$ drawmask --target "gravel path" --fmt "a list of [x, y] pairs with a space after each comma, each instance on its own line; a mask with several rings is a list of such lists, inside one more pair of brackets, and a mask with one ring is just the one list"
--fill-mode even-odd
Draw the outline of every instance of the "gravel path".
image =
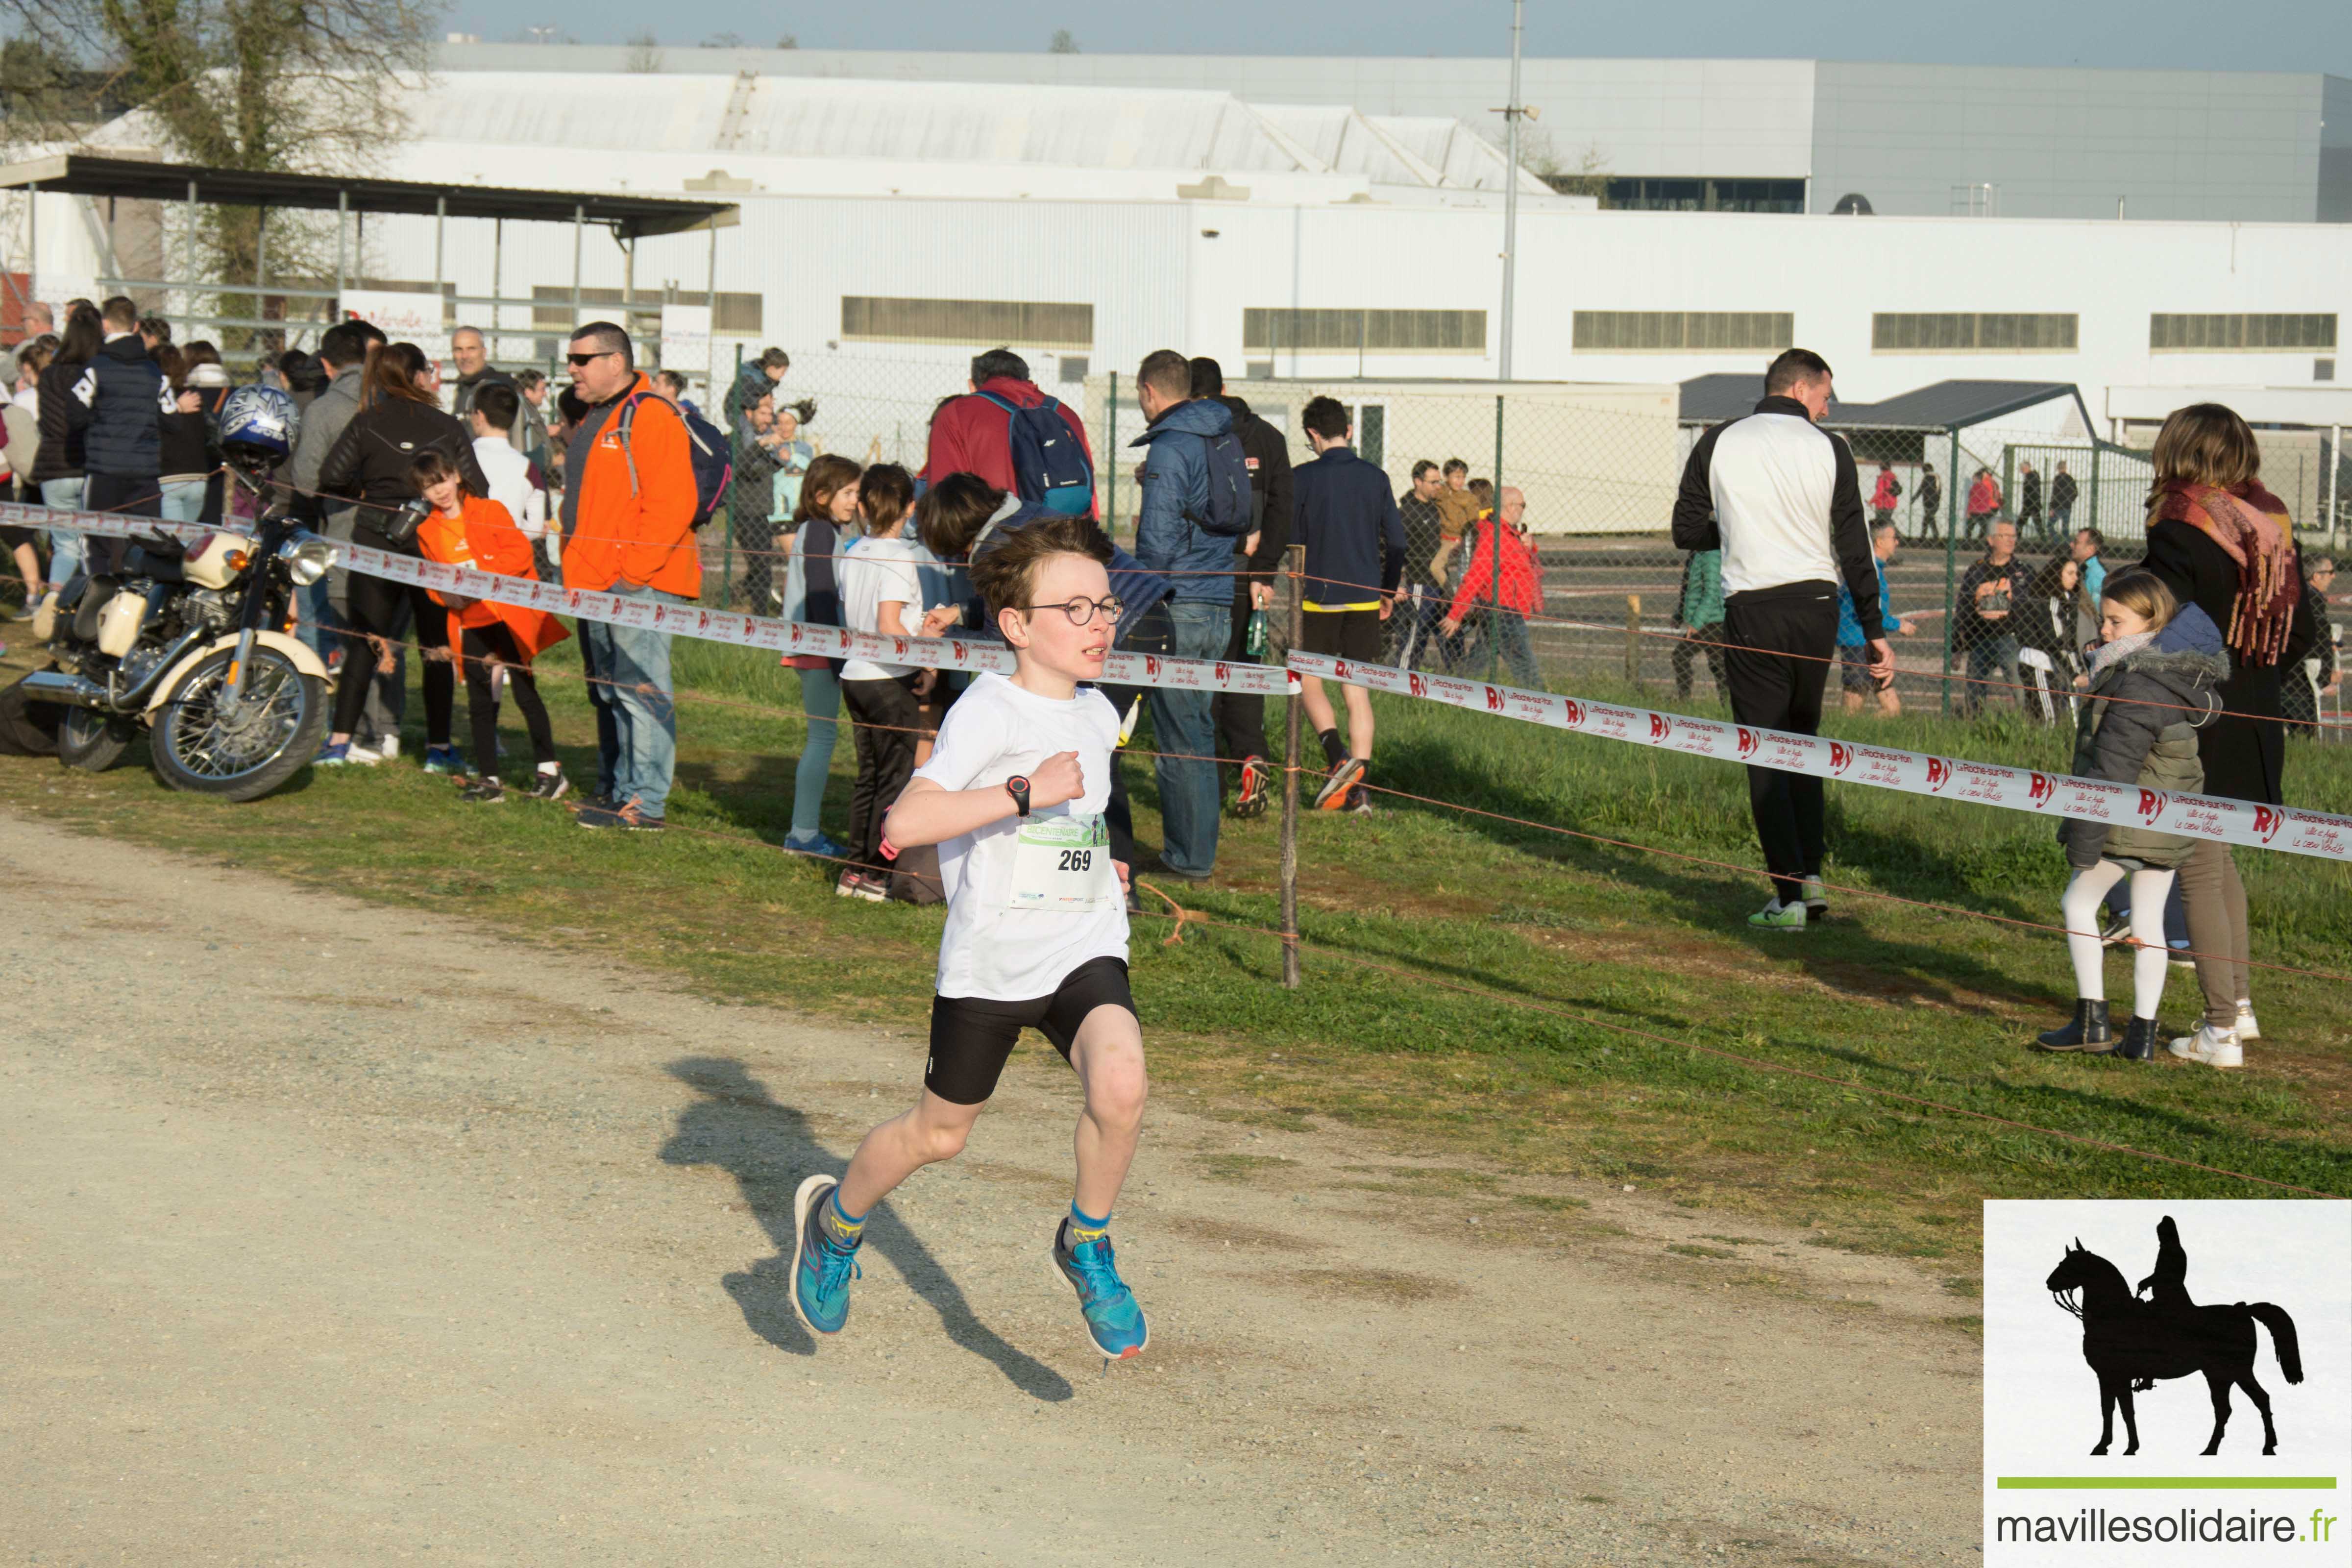
[[[923, 1021], [869, 1035], [694, 999], [630, 968], [0, 816], [1, 938], [17, 984], [0, 1052], [0, 1553], [37, 1563], [1907, 1563], [1975, 1559], [1979, 1430], [1976, 1342], [1934, 1320], [1965, 1307], [1909, 1266], [1797, 1246], [1802, 1237], [1607, 1188], [1501, 1183], [1340, 1130], [1258, 1134], [1160, 1098], [1118, 1226], [1123, 1267], [1153, 1319], [1146, 1356], [1104, 1372], [1044, 1253], [1066, 1194], [1075, 1096], [1057, 1058], [1032, 1040], [961, 1161], [920, 1175], [872, 1224], [848, 1333], [814, 1346], [783, 1300], [780, 1244], [799, 1176], [839, 1166], [863, 1130], [912, 1093]], [[1727, 1284], [1759, 1265], [1778, 1285]]]

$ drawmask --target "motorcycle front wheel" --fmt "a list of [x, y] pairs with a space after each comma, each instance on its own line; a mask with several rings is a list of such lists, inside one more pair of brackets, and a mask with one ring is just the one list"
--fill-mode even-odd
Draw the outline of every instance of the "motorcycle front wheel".
[[119, 763], [135, 738], [136, 724], [89, 709], [65, 708], [57, 732], [57, 755], [65, 767], [95, 773], [107, 771]]
[[244, 802], [260, 798], [283, 784], [315, 757], [329, 722], [326, 682], [303, 673], [285, 653], [263, 644], [253, 648], [243, 701], [233, 714], [221, 705], [235, 652], [226, 647], [205, 657], [173, 690], [154, 716], [150, 748], [152, 765], [160, 779], [175, 788]]

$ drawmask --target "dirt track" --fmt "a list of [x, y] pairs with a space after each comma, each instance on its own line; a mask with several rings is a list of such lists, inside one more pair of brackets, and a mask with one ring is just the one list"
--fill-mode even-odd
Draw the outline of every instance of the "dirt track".
[[[1042, 1254], [1066, 1192], [1073, 1095], [1049, 1049], [1024, 1049], [964, 1161], [919, 1176], [872, 1226], [848, 1333], [813, 1346], [782, 1295], [792, 1187], [912, 1092], [921, 1019], [880, 1038], [690, 999], [626, 968], [0, 816], [1, 938], [16, 984], [0, 1051], [0, 1555], [32, 1563], [1903, 1563], [1976, 1559], [1979, 1409], [1976, 1342], [1931, 1320], [1967, 1307], [1906, 1266], [1795, 1246], [1798, 1237], [1587, 1186], [1588, 1210], [1510, 1204], [1344, 1131], [1256, 1134], [1159, 1100], [1118, 1228], [1123, 1267], [1153, 1319], [1150, 1351], [1106, 1376]], [[1727, 1229], [1785, 1281], [1774, 1289], [1725, 1286], [1724, 1263], [1665, 1251]]]

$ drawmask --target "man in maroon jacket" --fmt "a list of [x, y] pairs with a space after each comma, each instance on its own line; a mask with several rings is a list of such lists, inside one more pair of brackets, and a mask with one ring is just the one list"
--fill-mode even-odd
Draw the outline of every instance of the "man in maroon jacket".
[[[1047, 401], [1047, 395], [1030, 379], [1027, 363], [1007, 347], [977, 354], [970, 363], [970, 393], [950, 399], [933, 416], [922, 479], [929, 485], [958, 471], [973, 473], [993, 488], [1018, 494], [1020, 488], [1013, 459], [1009, 431], [1012, 415], [991, 397], [1023, 407], [1035, 407]], [[1092, 450], [1077, 410], [1062, 402], [1057, 413], [1084, 449]]]

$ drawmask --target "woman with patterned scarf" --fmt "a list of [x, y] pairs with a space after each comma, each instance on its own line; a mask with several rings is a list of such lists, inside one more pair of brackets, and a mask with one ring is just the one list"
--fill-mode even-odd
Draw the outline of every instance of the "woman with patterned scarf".
[[[2207, 794], [2274, 805], [2284, 803], [2284, 727], [2279, 721], [2284, 672], [2305, 658], [2315, 637], [2287, 508], [2259, 483], [2260, 452], [2252, 430], [2234, 411], [2216, 404], [2198, 404], [2170, 414], [2151, 453], [2157, 479], [2148, 499], [2146, 568], [2160, 577], [2181, 603], [2198, 605], [2222, 631], [2232, 669], [2218, 691], [2224, 712], [2198, 733]], [[2259, 1037], [2250, 995], [2248, 925], [2243, 886], [2227, 847], [2201, 839], [2179, 878], [2205, 1008], [2205, 1023], [2196, 1035], [2172, 1042], [2173, 1054], [2215, 1065], [2237, 1065], [2242, 1043]]]

